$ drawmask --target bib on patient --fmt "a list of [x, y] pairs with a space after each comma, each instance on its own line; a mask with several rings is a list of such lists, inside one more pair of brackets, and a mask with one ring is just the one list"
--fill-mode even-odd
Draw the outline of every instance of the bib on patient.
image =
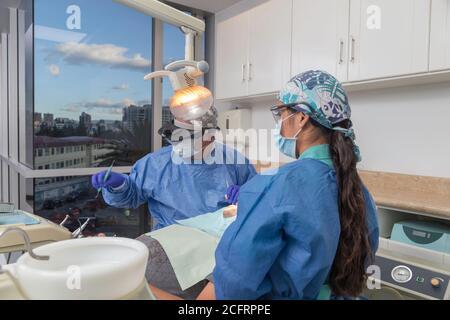
[[223, 208], [218, 211], [197, 216], [192, 218], [181, 220], [177, 220], [178, 224], [198, 229], [216, 237], [221, 238], [224, 233], [229, 226], [236, 220], [236, 216], [228, 218], [224, 218], [224, 210], [227, 208]]

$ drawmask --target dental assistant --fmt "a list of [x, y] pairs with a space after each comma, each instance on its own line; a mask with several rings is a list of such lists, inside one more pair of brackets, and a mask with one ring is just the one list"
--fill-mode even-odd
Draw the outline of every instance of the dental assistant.
[[[213, 107], [201, 118], [188, 123], [176, 120], [175, 122], [160, 130], [160, 134], [169, 141], [172, 145], [146, 156], [135, 164], [129, 176], [113, 172], [105, 182], [105, 171], [92, 177], [92, 184], [95, 189], [102, 188], [105, 201], [111, 206], [121, 208], [136, 208], [145, 203], [156, 222], [155, 230], [174, 224], [178, 220], [182, 220], [209, 212], [214, 212], [226, 205], [225, 194], [230, 198], [229, 204], [236, 200], [232, 196], [235, 189], [249, 181], [256, 173], [252, 164], [240, 153], [215, 141], [213, 133], [209, 141], [203, 141], [203, 134], [209, 130], [217, 130], [217, 110]], [[179, 135], [173, 134], [178, 130], [187, 131], [192, 139], [187, 139], [185, 135]], [[203, 130], [195, 131], [195, 126], [199, 126]], [[180, 136], [185, 136], [183, 140], [179, 141]], [[201, 139], [199, 148], [198, 145], [198, 139]]]
[[[347, 96], [341, 85], [334, 77], [323, 71], [308, 71], [293, 78], [280, 93], [280, 105], [271, 108], [277, 124], [276, 140], [281, 152], [297, 160], [269, 174], [259, 175], [242, 187], [239, 193], [237, 219], [226, 231], [216, 251], [216, 265], [211, 282], [200, 295], [198, 300], [219, 299], [255, 300], [260, 299], [328, 299], [332, 296], [357, 297], [362, 294], [366, 281], [366, 269], [378, 248], [379, 231], [374, 201], [359, 177], [356, 166], [360, 158], [359, 148], [355, 145], [355, 135], [352, 127], [351, 112]], [[156, 288], [152, 288], [160, 297], [173, 298]]]

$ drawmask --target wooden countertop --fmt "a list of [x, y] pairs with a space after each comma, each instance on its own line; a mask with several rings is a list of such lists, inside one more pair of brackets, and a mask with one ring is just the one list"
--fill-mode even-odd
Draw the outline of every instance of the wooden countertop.
[[361, 178], [375, 199], [377, 205], [395, 209], [428, 214], [445, 219], [450, 219], [450, 179], [443, 178], [419, 176], [380, 172], [364, 171], [360, 171]]
[[[365, 184], [373, 196], [377, 205], [380, 206], [404, 211], [422, 213], [445, 219], [450, 219], [450, 179], [444, 178], [409, 175], [393, 173], [370, 171], [360, 171], [360, 175]], [[267, 169], [279, 167], [283, 163], [255, 163], [258, 173]]]

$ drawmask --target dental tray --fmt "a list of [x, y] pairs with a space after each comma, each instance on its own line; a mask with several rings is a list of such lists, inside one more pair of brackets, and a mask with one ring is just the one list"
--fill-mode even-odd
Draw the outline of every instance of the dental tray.
[[36, 219], [22, 211], [18, 210], [15, 210], [11, 212], [0, 212], [0, 226], [17, 225], [35, 225], [40, 224], [40, 220]]

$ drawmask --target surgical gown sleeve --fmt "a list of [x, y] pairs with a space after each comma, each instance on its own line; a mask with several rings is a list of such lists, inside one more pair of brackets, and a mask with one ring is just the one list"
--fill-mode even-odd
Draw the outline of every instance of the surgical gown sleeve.
[[[225, 233], [216, 252], [216, 267], [214, 273], [214, 281], [217, 298], [226, 300], [233, 299], [245, 300], [266, 299], [315, 299], [326, 280], [336, 252], [340, 230], [338, 214], [331, 214], [337, 211], [336, 190], [329, 191], [319, 185], [315, 186], [308, 190], [307, 184], [297, 183], [302, 179], [295, 175], [285, 175], [269, 184], [265, 183], [265, 177], [257, 176], [244, 188], [240, 195], [238, 218]], [[270, 185], [270, 196], [264, 190], [258, 190], [262, 185]], [[300, 197], [297, 190], [303, 190]], [[284, 190], [296, 190], [288, 193]], [[317, 206], [319, 198], [321, 205]]]
[[257, 174], [255, 168], [248, 158], [247, 158], [242, 154], [236, 150], [227, 150], [227, 153], [233, 152], [234, 153], [232, 157], [237, 162], [233, 166], [235, 170], [237, 179], [237, 185], [241, 186], [245, 184], [249, 181]]
[[242, 165], [238, 165], [237, 164], [236, 169], [238, 172], [237, 177], [238, 175], [238, 185], [242, 186], [252, 179], [257, 173], [253, 165], [251, 164], [244, 164]]
[[135, 164], [130, 174], [126, 179], [124, 185], [114, 190], [107, 188], [103, 190], [103, 196], [106, 203], [114, 207], [121, 208], [137, 208], [148, 201], [148, 193], [152, 190], [154, 182], [153, 181], [152, 176], [156, 175], [156, 168], [153, 167], [150, 155], [142, 159]]

